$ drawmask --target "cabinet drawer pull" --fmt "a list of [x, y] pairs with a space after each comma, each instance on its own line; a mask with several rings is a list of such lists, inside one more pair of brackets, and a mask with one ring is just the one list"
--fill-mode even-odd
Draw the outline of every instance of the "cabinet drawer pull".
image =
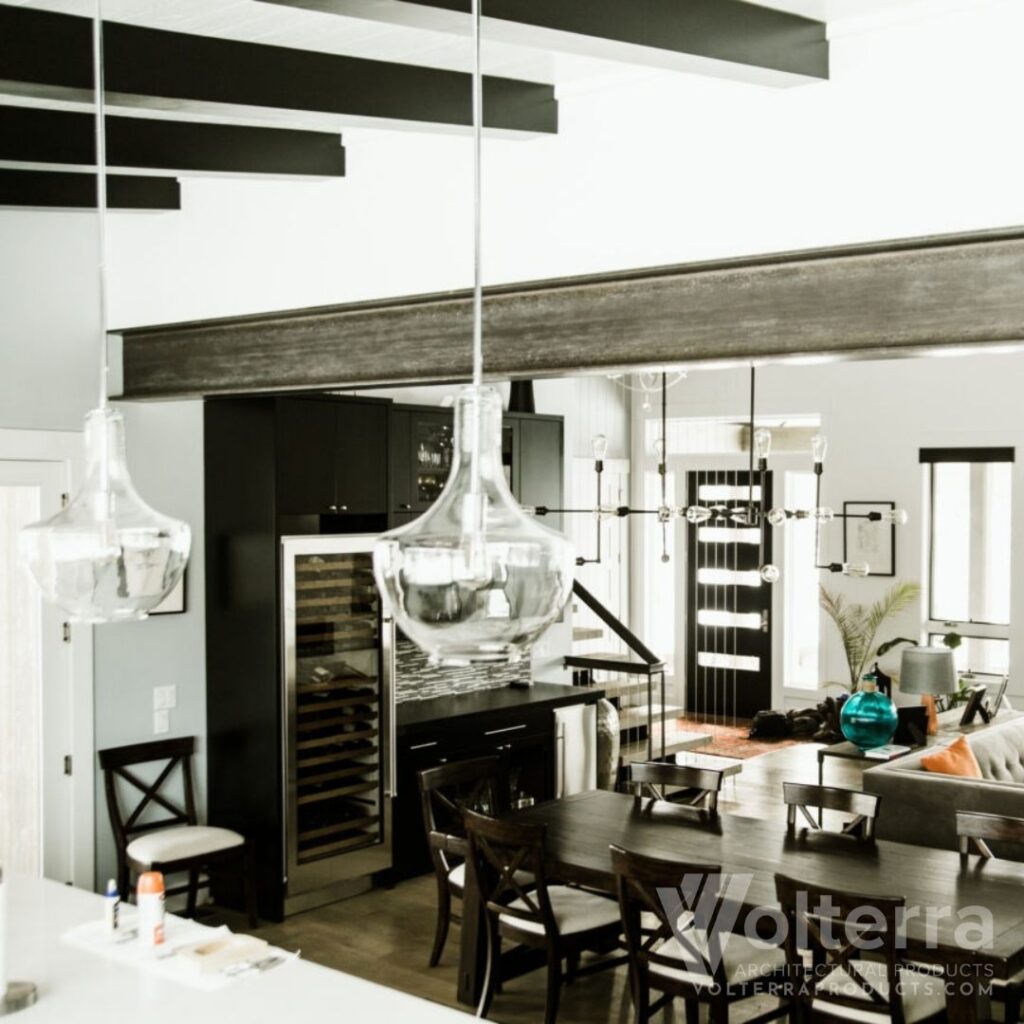
[[401, 503], [398, 508], [403, 511], [411, 511], [413, 506], [409, 503]]
[[426, 749], [436, 747], [439, 741], [432, 741], [409, 746], [407, 750], [412, 751]]
[[518, 725], [485, 731], [484, 736], [491, 736], [515, 731], [519, 731], [527, 728], [527, 724], [523, 723]]

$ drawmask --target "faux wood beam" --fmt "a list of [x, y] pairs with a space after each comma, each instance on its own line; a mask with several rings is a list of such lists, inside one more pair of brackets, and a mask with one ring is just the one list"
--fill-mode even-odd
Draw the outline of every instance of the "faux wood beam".
[[[189, 116], [245, 120], [287, 116], [293, 123], [315, 117], [317, 124], [462, 129], [472, 124], [470, 76], [464, 73], [166, 31], [115, 22], [104, 22], [105, 79], [109, 105]], [[0, 4], [0, 95], [90, 104], [92, 85], [91, 21], [86, 18]], [[551, 85], [487, 76], [484, 85], [484, 123], [488, 128], [516, 133], [554, 133], [557, 129], [557, 105]]]
[[[772, 85], [790, 85], [828, 77], [829, 49], [825, 23], [739, 0], [499, 0], [483, 0], [483, 37], [489, 41], [636, 65], [707, 74]], [[261, 0], [270, 3], [459, 35], [469, 34], [469, 0]]]
[[[263, 127], [180, 122], [108, 115], [106, 120], [107, 166], [124, 170], [153, 170], [208, 174], [339, 177], [345, 174], [345, 151], [337, 134]], [[0, 161], [22, 164], [95, 167], [95, 120], [93, 114], [28, 107], [0, 106]]]
[[[489, 377], [500, 379], [620, 371], [660, 365], [821, 355], [873, 357], [911, 353], [940, 346], [1024, 342], [1024, 227], [1000, 231], [936, 237], [693, 264], [495, 287], [486, 291], [484, 340]], [[247, 392], [461, 380], [470, 376], [470, 295], [464, 292], [423, 296], [123, 331], [123, 394], [130, 398], [164, 398]]]
[[[82, 173], [0, 169], [0, 207], [14, 207], [74, 209], [94, 209], [96, 205], [96, 174]], [[147, 176], [107, 175], [108, 207], [123, 210], [174, 211], [180, 209], [180, 187], [177, 179]]]

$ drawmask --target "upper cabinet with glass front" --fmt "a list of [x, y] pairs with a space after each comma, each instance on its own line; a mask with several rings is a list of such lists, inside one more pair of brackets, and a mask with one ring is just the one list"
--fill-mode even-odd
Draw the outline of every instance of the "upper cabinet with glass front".
[[[428, 509], [441, 494], [451, 469], [453, 452], [453, 418], [450, 410], [394, 404], [391, 410], [389, 464], [391, 498], [390, 519], [393, 526], [409, 521]], [[561, 507], [563, 464], [563, 422], [562, 417], [519, 413], [505, 413], [502, 435], [502, 463], [513, 495], [526, 506], [544, 505], [553, 508]], [[547, 517], [545, 524], [560, 529], [558, 517]]]

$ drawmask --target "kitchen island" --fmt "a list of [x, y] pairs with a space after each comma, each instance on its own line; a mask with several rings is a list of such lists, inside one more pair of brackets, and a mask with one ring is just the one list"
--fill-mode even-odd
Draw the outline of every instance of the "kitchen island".
[[103, 919], [103, 897], [46, 880], [12, 877], [7, 882], [7, 954], [9, 979], [34, 981], [38, 990], [38, 1002], [10, 1018], [26, 1024], [216, 1024], [231, 1020], [253, 1024], [282, 1024], [297, 1020], [344, 1020], [353, 1024], [389, 1020], [433, 1024], [453, 1024], [470, 1019], [464, 1013], [299, 959], [291, 959], [265, 972], [252, 972], [236, 977], [214, 992], [191, 987], [72, 946], [61, 938], [72, 927]]

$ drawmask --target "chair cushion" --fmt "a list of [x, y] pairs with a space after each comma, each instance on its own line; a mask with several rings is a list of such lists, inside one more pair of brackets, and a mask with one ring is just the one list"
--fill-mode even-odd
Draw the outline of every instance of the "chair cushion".
[[[864, 1000], [864, 1008], [840, 1006], [827, 1000], [814, 999], [812, 1010], [825, 1012], [831, 1017], [869, 1024], [890, 1020], [889, 1009], [872, 1005], [861, 987], [849, 975], [845, 969], [837, 969], [824, 981], [818, 990]], [[913, 1024], [945, 1010], [945, 981], [943, 976], [905, 969], [901, 970], [902, 996], [906, 1023]], [[855, 970], [882, 996], [887, 998], [888, 988], [885, 963], [858, 959]]]
[[[753, 942], [741, 934], [727, 933], [721, 936], [723, 966], [728, 985], [741, 985], [784, 969], [786, 961], [783, 948]], [[709, 987], [714, 984], [714, 978], [695, 962], [695, 957], [675, 938], [671, 938], [655, 950], [658, 955], [679, 960], [681, 965], [678, 969], [652, 963], [649, 968], [652, 978], [661, 977], [701, 987]], [[687, 928], [686, 938], [706, 956], [708, 950], [707, 937], [696, 928]]]
[[[619, 909], [616, 901], [566, 886], [548, 886], [548, 894], [557, 927], [561, 935], [575, 934], [619, 923]], [[500, 923], [541, 936], [544, 932], [543, 924], [538, 921], [528, 921], [504, 914], [499, 917]], [[518, 899], [509, 904], [512, 908], [526, 910], [530, 909], [522, 900]]]
[[[462, 862], [451, 869], [448, 875], [448, 881], [450, 886], [460, 894], [465, 888], [466, 862]], [[515, 871], [514, 876], [517, 883], [525, 888], [533, 884], [533, 877], [531, 873], [523, 871]]]
[[921, 764], [927, 771], [968, 778], [982, 779], [982, 772], [978, 762], [965, 736], [962, 736], [948, 746], [934, 753], [922, 757]]
[[243, 845], [244, 837], [231, 830], [209, 826], [176, 826], [143, 834], [129, 843], [125, 852], [129, 858], [140, 864], [166, 863], [181, 859], [210, 854]]

